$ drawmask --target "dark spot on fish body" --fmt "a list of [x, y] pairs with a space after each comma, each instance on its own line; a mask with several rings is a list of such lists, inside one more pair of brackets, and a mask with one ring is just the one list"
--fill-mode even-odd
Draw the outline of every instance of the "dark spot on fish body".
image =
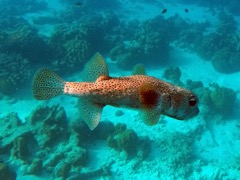
[[157, 105], [159, 96], [152, 84], [147, 83], [147, 84], [142, 85], [140, 89], [140, 99], [143, 106], [143, 107], [148, 108], [153, 108]]

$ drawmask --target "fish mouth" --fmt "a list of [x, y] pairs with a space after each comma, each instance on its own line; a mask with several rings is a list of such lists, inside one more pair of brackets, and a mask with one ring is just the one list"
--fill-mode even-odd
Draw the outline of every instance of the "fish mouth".
[[198, 107], [197, 107], [193, 109], [189, 109], [191, 110], [185, 112], [186, 115], [184, 116], [175, 115], [171, 115], [165, 114], [168, 116], [175, 119], [180, 120], [187, 120], [192, 118], [198, 115], [200, 111]]

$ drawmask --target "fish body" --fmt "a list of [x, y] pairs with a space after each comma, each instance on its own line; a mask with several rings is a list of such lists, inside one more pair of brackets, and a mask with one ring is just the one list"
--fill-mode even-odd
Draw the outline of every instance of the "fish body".
[[156, 78], [144, 75], [136, 75], [124, 77], [109, 77], [108, 70], [106, 64], [102, 56], [97, 52], [88, 63], [83, 71], [83, 79], [86, 82], [66, 82], [60, 78], [57, 74], [46, 69], [40, 69], [36, 74], [33, 81], [33, 94], [36, 99], [48, 99], [61, 94], [65, 94], [77, 97], [79, 98], [78, 106], [81, 116], [92, 131], [98, 124], [101, 116], [102, 110], [105, 105], [109, 105], [117, 107], [124, 107], [139, 110], [139, 113], [145, 124], [150, 125], [156, 124], [161, 114], [166, 115], [181, 120], [192, 118], [198, 114], [199, 110], [197, 106], [197, 97], [191, 92], [178, 86], [176, 86]]

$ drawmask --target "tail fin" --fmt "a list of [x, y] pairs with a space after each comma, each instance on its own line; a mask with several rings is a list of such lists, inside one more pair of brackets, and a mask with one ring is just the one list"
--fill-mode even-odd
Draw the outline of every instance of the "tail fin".
[[33, 95], [36, 99], [40, 100], [44, 100], [52, 98], [58, 95], [60, 95], [64, 93], [64, 91], [65, 81], [55, 73], [47, 69], [41, 69], [37, 71], [33, 79], [32, 85], [32, 89]]

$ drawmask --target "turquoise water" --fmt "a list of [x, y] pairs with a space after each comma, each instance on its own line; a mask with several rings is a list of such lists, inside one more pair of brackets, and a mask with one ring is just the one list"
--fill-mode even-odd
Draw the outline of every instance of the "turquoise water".
[[[88, 179], [232, 179], [240, 179], [240, 156], [239, 87], [240, 67], [239, 4], [236, 0], [210, 2], [203, 0], [188, 1], [178, 0], [173, 1], [145, 0], [138, 1], [116, 0], [92, 0], [84, 1], [62, 0], [46, 1], [22, 0], [17, 2], [9, 0], [0, 0], [0, 7], [0, 133], [0, 179], [6, 180], [17, 179], [65, 179], [69, 180]], [[197, 115], [188, 120], [179, 121], [162, 113], [154, 126], [148, 126], [142, 121], [137, 108], [104, 106], [98, 126], [92, 132], [84, 122], [89, 121], [79, 109], [88, 105], [89, 101], [81, 102], [75, 97], [63, 95], [46, 100], [35, 100], [32, 91], [32, 79], [39, 68], [47, 68], [55, 72], [66, 81], [79, 82], [86, 80], [83, 69], [87, 62], [96, 52], [100, 52], [105, 59], [110, 77], [120, 77], [141, 74], [154, 77], [189, 90], [198, 96], [197, 105], [200, 111]], [[99, 74], [103, 64], [88, 68], [91, 72]], [[155, 94], [149, 93], [146, 97], [147, 102]], [[86, 109], [94, 113], [93, 106]], [[162, 109], [168, 108], [162, 104]], [[176, 112], [182, 108], [175, 108]], [[113, 97], [109, 94], [108, 99]]]

